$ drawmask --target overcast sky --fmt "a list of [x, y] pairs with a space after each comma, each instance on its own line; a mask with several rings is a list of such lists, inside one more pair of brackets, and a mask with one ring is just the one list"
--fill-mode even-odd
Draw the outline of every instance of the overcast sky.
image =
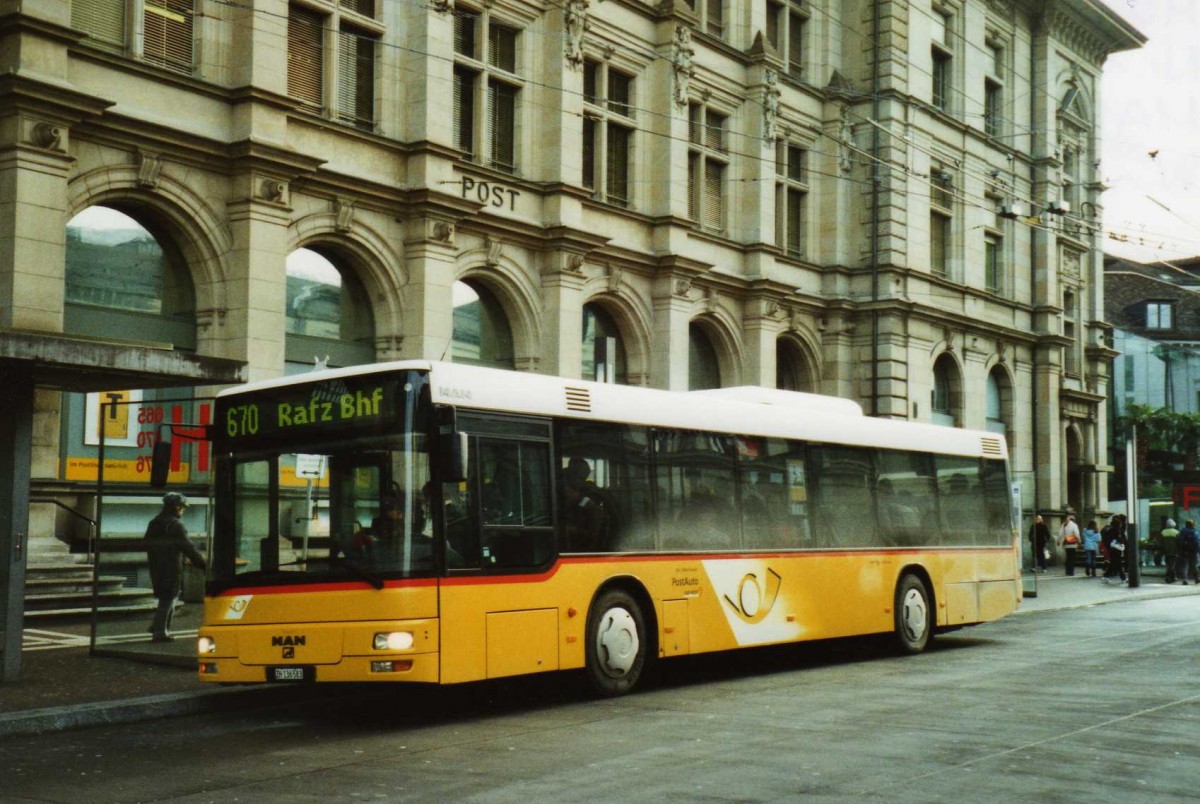
[[[1103, 193], [1105, 252], [1144, 263], [1200, 255], [1200, 49], [1195, 48], [1195, 38], [1200, 29], [1200, 0], [1102, 0], [1149, 39], [1143, 49], [1111, 55], [1104, 67], [1101, 116], [1102, 180], [1112, 188]], [[1126, 244], [1113, 239], [1112, 234], [1129, 238]]]

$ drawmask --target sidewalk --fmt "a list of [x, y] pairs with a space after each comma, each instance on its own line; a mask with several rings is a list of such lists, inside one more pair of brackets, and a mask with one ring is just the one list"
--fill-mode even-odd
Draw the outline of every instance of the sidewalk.
[[[225, 687], [199, 682], [194, 668], [120, 658], [89, 656], [85, 647], [24, 652], [21, 682], [0, 686], [0, 737], [190, 714], [278, 704], [301, 698], [336, 694], [340, 685]], [[1036, 575], [1037, 596], [1025, 598], [1017, 616], [1124, 601], [1200, 594], [1200, 586], [1163, 583], [1164, 568], [1146, 567], [1138, 589], [1084, 576], [1080, 568], [1073, 577], [1064, 576], [1062, 567], [1052, 567], [1047, 573]]]

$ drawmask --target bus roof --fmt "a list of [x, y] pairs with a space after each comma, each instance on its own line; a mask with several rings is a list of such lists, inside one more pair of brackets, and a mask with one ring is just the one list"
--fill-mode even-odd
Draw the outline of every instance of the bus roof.
[[431, 377], [432, 402], [469, 409], [656, 426], [959, 455], [1007, 458], [1005, 437], [994, 433], [864, 416], [858, 403], [840, 398], [757, 387], [743, 387], [681, 392], [612, 384], [435, 361], [407, 360], [318, 371], [267, 380], [221, 390], [218, 398], [353, 376], [400, 371], [427, 371]]

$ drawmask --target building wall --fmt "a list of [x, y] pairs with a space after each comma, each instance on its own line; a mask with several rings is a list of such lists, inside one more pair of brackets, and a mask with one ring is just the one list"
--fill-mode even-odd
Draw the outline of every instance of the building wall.
[[[813, 0], [792, 6], [803, 23], [802, 56], [790, 61], [766, 40], [768, 5], [760, 0], [724, 2], [720, 36], [709, 4], [613, 2], [550, 4], [504, 0], [486, 6], [379, 2], [366, 18], [322, 0], [291, 6], [324, 14], [324, 104], [310, 109], [289, 94], [289, 5], [285, 0], [195, 1], [193, 68], [164, 67], [146, 54], [142, 2], [130, 0], [125, 44], [99, 45], [66, 0], [26, 6], [6, 37], [22, 42], [4, 54], [23, 102], [7, 110], [0, 229], [0, 325], [61, 330], [65, 227], [71, 216], [95, 204], [117, 205], [168, 238], [187, 264], [196, 289], [197, 351], [248, 362], [250, 380], [283, 372], [286, 256], [298, 247], [322, 247], [364, 285], [376, 326], [376, 359], [445, 357], [450, 341], [454, 282], [473, 279], [496, 294], [511, 321], [518, 370], [578, 376], [583, 304], [597, 302], [616, 319], [628, 353], [630, 382], [675, 389], [687, 388], [689, 324], [698, 324], [716, 347], [723, 385], [776, 383], [776, 349], [785, 341], [818, 391], [859, 400], [874, 415], [930, 421], [935, 361], [947, 354], [956, 424], [983, 429], [988, 372], [1001, 377], [1015, 473], [1027, 508], [1064, 509], [1071, 469], [1101, 462], [1107, 388], [1095, 161], [1101, 68], [1107, 53], [1140, 45], [1141, 36], [1092, 0], [1050, 3], [971, 0]], [[496, 169], [455, 147], [455, 64], [495, 78], [489, 62], [455, 57], [455, 19], [468, 11], [517, 30], [516, 68], [497, 80], [517, 90], [514, 170]], [[604, 104], [585, 103], [583, 59], [632, 77], [632, 153], [627, 206], [583, 187], [581, 148], [585, 121], [612, 118]], [[690, 103], [724, 117], [724, 147], [704, 151], [723, 171], [723, 215], [714, 227], [689, 217]], [[374, 38], [372, 123], [355, 127], [329, 110], [340, 88], [333, 51], [343, 29]], [[779, 142], [804, 150], [802, 250], [789, 254], [777, 235]], [[944, 277], [931, 270], [931, 172], [946, 172], [950, 228]], [[35, 476], [51, 479], [57, 453], [57, 395], [39, 396]], [[1103, 484], [1088, 472], [1088, 492], [1073, 503], [1091, 510], [1105, 507]], [[988, 287], [985, 236], [999, 242], [999, 282]], [[938, 58], [947, 63], [943, 109], [934, 103], [933, 76]], [[985, 126], [987, 76], [1000, 91], [993, 128]], [[1081, 151], [1063, 152], [1062, 120], [1077, 125]], [[1077, 301], [1074, 329], [1064, 338], [1064, 290]], [[1043, 212], [1066, 193], [1076, 200], [1070, 215]], [[1003, 219], [996, 210], [1023, 202], [1026, 215]], [[1086, 446], [1082, 454], [1066, 455], [1068, 430]]]

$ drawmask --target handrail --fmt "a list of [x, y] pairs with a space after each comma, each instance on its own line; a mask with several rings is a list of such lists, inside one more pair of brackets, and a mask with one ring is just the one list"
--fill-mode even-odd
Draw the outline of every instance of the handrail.
[[57, 499], [53, 498], [32, 497], [28, 500], [32, 503], [49, 503], [55, 505], [70, 514], [89, 523], [90, 527], [90, 533], [88, 543], [88, 556], [90, 562], [95, 560], [95, 545], [97, 533], [97, 521], [68, 506]]

